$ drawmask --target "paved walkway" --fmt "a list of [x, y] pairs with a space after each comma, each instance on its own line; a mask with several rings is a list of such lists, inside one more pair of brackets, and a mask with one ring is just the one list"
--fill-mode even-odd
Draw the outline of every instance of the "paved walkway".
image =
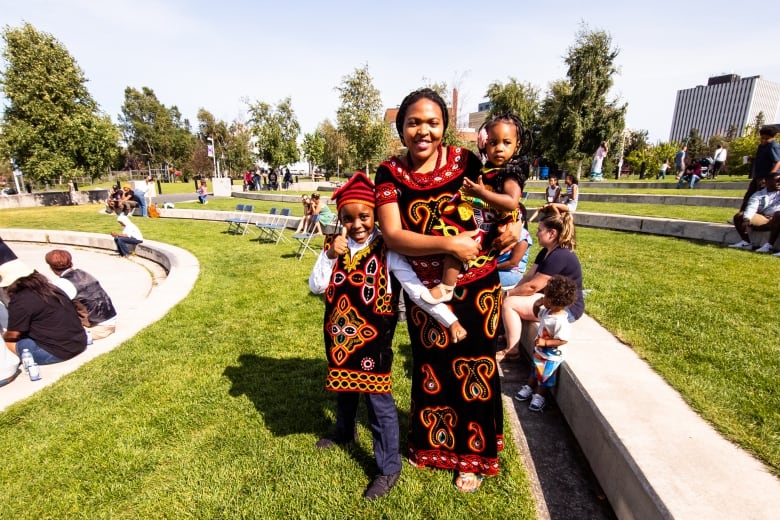
[[[41, 389], [52, 384], [61, 377], [101, 354], [111, 350], [134, 335], [140, 330], [163, 317], [171, 307], [188, 294], [197, 277], [197, 260], [193, 269], [193, 257], [183, 249], [175, 282], [178, 287], [166, 286], [168, 275], [160, 264], [138, 257], [123, 258], [114, 252], [106, 250], [67, 245], [30, 243], [7, 241], [18, 257], [46, 276], [54, 277], [44, 259], [45, 254], [52, 249], [65, 249], [72, 253], [74, 265], [83, 269], [96, 277], [111, 296], [119, 316], [117, 332], [89, 346], [85, 352], [63, 363], [41, 366], [41, 380], [32, 383], [23, 372], [12, 383], [0, 388], [0, 412], [14, 403], [31, 395]], [[153, 298], [154, 305], [149, 304]], [[144, 241], [150, 245], [152, 241]]]

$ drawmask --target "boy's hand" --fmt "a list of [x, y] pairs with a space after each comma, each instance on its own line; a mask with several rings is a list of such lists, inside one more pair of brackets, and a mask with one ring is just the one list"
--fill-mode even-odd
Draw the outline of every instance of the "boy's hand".
[[452, 339], [452, 343], [457, 343], [462, 340], [466, 338], [467, 332], [465, 328], [461, 325], [459, 321], [455, 321], [449, 328]]
[[327, 256], [331, 259], [334, 259], [344, 254], [348, 251], [348, 245], [346, 236], [347, 232], [346, 227], [342, 227], [340, 235], [336, 236], [332, 242], [330, 247], [327, 252]]

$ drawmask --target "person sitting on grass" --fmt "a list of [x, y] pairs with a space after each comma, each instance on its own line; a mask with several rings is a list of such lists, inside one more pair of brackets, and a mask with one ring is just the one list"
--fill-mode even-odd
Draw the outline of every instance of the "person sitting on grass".
[[702, 167], [700, 161], [694, 158], [691, 161], [685, 170], [685, 173], [679, 179], [676, 188], [681, 188], [684, 183], [689, 183], [689, 188], [693, 189], [695, 184], [702, 179], [702, 172], [701, 174]]
[[198, 199], [200, 203], [204, 205], [208, 203], [207, 199], [208, 191], [207, 185], [207, 181], [202, 180], [197, 190]]
[[[324, 336], [328, 366], [325, 389], [338, 393], [335, 433], [316, 442], [316, 448], [324, 449], [349, 443], [355, 439], [357, 410], [361, 394], [365, 394], [376, 461], [379, 472], [364, 493], [365, 498], [372, 500], [387, 494], [396, 483], [401, 471], [398, 416], [391, 389], [392, 343], [397, 317], [394, 311], [400, 290], [391, 280], [391, 275], [399, 281], [411, 299], [449, 329], [454, 342], [465, 339], [466, 331], [445, 304], [427, 305], [419, 298], [427, 290], [403, 256], [388, 250], [375, 224], [375, 202], [374, 185], [364, 173], [358, 172], [333, 194], [337, 199], [337, 208], [343, 226], [341, 234], [328, 237], [309, 277], [309, 289], [316, 294], [325, 293]], [[443, 329], [435, 329], [429, 333], [447, 335]]]
[[575, 280], [561, 275], [555, 275], [549, 279], [542, 298], [534, 303], [534, 313], [539, 319], [538, 333], [535, 339], [533, 355], [533, 369], [526, 384], [515, 395], [516, 400], [521, 401], [532, 400], [528, 408], [532, 411], [541, 412], [545, 405], [548, 391], [555, 385], [557, 378], [557, 371], [564, 360], [565, 345], [571, 340], [571, 321], [567, 307], [575, 303], [578, 297], [579, 290]]

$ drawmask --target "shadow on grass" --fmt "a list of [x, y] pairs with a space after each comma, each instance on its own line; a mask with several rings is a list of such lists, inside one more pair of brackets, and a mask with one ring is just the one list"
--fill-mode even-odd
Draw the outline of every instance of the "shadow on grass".
[[[284, 359], [257, 356], [253, 354], [244, 354], [238, 357], [238, 366], [227, 366], [222, 374], [233, 382], [228, 394], [234, 397], [245, 396], [252, 402], [270, 433], [275, 436], [309, 434], [318, 439], [333, 432], [336, 400], [334, 395], [323, 388], [328, 367], [325, 359], [288, 358]], [[365, 448], [363, 443], [352, 443], [340, 447], [362, 467], [367, 476], [372, 477], [377, 470], [372, 451]], [[359, 424], [367, 424], [365, 406], [361, 405], [358, 420]]]

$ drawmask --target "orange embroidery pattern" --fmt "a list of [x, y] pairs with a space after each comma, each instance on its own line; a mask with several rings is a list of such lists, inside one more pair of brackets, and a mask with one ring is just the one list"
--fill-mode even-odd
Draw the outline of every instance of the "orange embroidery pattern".
[[349, 391], [369, 393], [388, 393], [392, 391], [391, 378], [391, 374], [374, 374], [344, 369], [339, 369], [329, 368], [326, 381], [326, 389], [334, 391]]
[[441, 389], [441, 385], [436, 377], [432, 368], [430, 364], [423, 364], [421, 368], [424, 375], [423, 382], [423, 388], [426, 393], [433, 395], [439, 393]]
[[455, 443], [455, 438], [453, 432], [454, 427], [457, 421], [457, 416], [453, 408], [449, 407], [430, 407], [423, 409], [420, 413], [420, 418], [421, 422], [428, 430], [428, 434], [429, 442], [432, 447], [453, 450]]
[[333, 341], [330, 354], [335, 364], [342, 365], [351, 354], [378, 335], [377, 329], [373, 326], [351, 305], [347, 296], [342, 295], [337, 302], [331, 314], [328, 326], [328, 331]]
[[453, 370], [456, 377], [462, 381], [462, 396], [467, 401], [475, 401], [473, 400], [487, 401], [492, 398], [492, 393], [491, 388], [488, 382], [495, 372], [495, 363], [487, 357], [473, 359], [459, 358], [453, 362]]

